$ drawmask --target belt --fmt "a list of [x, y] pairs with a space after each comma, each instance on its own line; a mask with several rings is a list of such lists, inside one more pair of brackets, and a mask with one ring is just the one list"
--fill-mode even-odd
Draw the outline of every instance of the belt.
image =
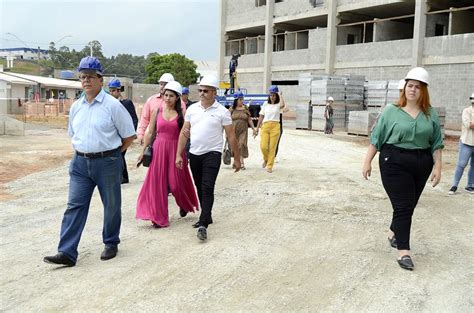
[[113, 155], [120, 150], [120, 147], [115, 149], [101, 152], [91, 153], [85, 153], [78, 151], [76, 151], [76, 155], [86, 158], [90, 158], [90, 159], [107, 157]]
[[402, 153], [418, 154], [425, 153], [430, 153], [431, 155], [431, 148], [421, 149], [409, 149], [403, 148], [390, 144], [384, 144], [382, 148], [392, 150], [397, 150], [401, 152]]

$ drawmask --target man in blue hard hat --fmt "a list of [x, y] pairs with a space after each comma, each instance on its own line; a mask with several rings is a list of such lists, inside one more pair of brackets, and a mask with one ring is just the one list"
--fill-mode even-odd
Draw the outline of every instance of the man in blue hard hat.
[[[135, 106], [131, 100], [123, 98], [121, 94], [122, 86], [120, 80], [115, 78], [110, 80], [108, 84], [109, 92], [112, 96], [121, 102], [126, 109], [130, 115], [132, 119], [135, 131], [136, 131], [138, 123], [138, 118], [136, 113]], [[124, 166], [122, 177], [122, 184], [129, 183], [129, 178], [126, 161], [125, 157], [126, 151], [125, 149], [122, 153], [123, 159], [123, 168]]]
[[99, 59], [89, 56], [82, 59], [78, 68], [80, 79], [84, 93], [71, 107], [70, 112], [68, 130], [75, 152], [69, 167], [69, 196], [65, 213], [62, 222], [57, 255], [44, 257], [44, 261], [48, 263], [69, 266], [75, 266], [78, 255], [77, 248], [86, 222], [92, 196], [96, 185], [99, 191], [104, 208], [104, 219], [102, 235], [105, 247], [100, 256], [101, 260], [109, 260], [116, 256], [118, 249], [121, 220], [121, 182], [123, 166], [121, 152], [127, 149], [136, 137], [132, 119], [123, 105], [116, 99], [103, 90], [103, 71]]

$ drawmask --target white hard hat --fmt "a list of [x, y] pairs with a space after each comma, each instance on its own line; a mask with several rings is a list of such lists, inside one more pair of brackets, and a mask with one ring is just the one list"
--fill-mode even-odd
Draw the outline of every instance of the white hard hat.
[[429, 75], [427, 71], [424, 68], [420, 67], [415, 67], [408, 72], [405, 78], [405, 81], [410, 80], [416, 80], [424, 83], [428, 85], [429, 85]]
[[334, 99], [331, 95], [330, 97], [328, 97], [327, 101], [333, 101], [334, 103]]
[[165, 74], [162, 74], [159, 80], [159, 82], [169, 82], [174, 81], [174, 78], [172, 74], [168, 73], [163, 73]]
[[203, 76], [199, 84], [201, 86], [206, 86], [213, 87], [217, 89], [218, 87], [218, 81], [216, 77], [212, 75], [206, 75], [204, 76]]
[[171, 81], [167, 83], [164, 88], [166, 90], [171, 90], [175, 92], [180, 96], [181, 96], [182, 92], [182, 86], [179, 82], [175, 81]]
[[405, 79], [401, 79], [399, 82], [398, 86], [398, 90], [403, 90], [405, 86], [406, 82]]
[[472, 93], [470, 97], [470, 100], [474, 100], [474, 93]]

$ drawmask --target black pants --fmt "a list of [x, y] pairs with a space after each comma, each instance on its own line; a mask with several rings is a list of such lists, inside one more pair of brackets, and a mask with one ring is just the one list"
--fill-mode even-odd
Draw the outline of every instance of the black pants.
[[127, 167], [125, 156], [126, 152], [126, 150], [122, 152], [123, 166], [122, 181], [120, 182], [124, 183], [128, 183], [129, 181], [129, 177]]
[[283, 132], [283, 122], [282, 124], [283, 118], [283, 116], [280, 112], [280, 136], [279, 136], [276, 148], [275, 157], [276, 157], [278, 153], [280, 140], [282, 136]]
[[410, 232], [413, 213], [422, 192], [433, 167], [433, 158], [430, 149], [420, 150], [410, 150], [400, 148], [387, 144], [382, 147], [379, 157], [379, 163], [383, 185], [390, 199], [393, 209], [393, 213], [392, 222], [390, 228], [395, 234], [398, 250], [410, 250]]
[[221, 152], [209, 152], [202, 155], [195, 155], [190, 152], [190, 165], [194, 181], [196, 187], [201, 208], [201, 213], [199, 221], [201, 225], [206, 227], [210, 224], [212, 224], [212, 217], [211, 213], [214, 201], [214, 189], [221, 162]]

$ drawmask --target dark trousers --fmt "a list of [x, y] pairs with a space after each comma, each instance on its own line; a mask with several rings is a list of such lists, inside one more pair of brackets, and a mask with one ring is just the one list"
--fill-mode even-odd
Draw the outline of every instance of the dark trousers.
[[383, 185], [390, 199], [393, 209], [393, 213], [392, 222], [390, 228], [395, 234], [398, 250], [410, 250], [410, 232], [412, 220], [412, 215], [433, 167], [433, 158], [430, 149], [420, 150], [410, 150], [400, 148], [387, 144], [382, 147], [379, 157], [379, 163]]
[[280, 133], [277, 144], [276, 148], [275, 157], [276, 157], [278, 153], [280, 140], [282, 136], [283, 132], [283, 122], [282, 124], [283, 118], [283, 116], [280, 112]]
[[123, 166], [122, 178], [121, 182], [123, 183], [125, 182], [129, 182], [129, 177], [127, 167], [125, 156], [126, 152], [126, 150], [122, 152]]
[[214, 201], [214, 191], [215, 183], [220, 168], [221, 158], [221, 152], [209, 152], [202, 155], [195, 155], [190, 152], [190, 166], [195, 185], [196, 186], [201, 208], [201, 213], [199, 221], [201, 225], [206, 227], [210, 224], [212, 224], [212, 217], [211, 213]]

